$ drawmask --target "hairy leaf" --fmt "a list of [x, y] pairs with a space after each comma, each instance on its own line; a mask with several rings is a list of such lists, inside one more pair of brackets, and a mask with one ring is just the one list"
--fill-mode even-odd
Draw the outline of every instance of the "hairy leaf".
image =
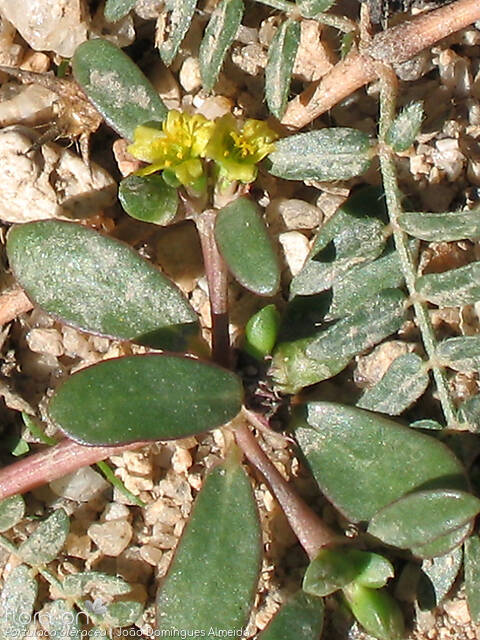
[[76, 598], [89, 594], [92, 590], [96, 592], [100, 591], [108, 597], [127, 594], [131, 591], [131, 587], [126, 581], [119, 577], [96, 571], [86, 571], [66, 576], [62, 583], [62, 589], [65, 594]]
[[53, 422], [72, 439], [85, 444], [113, 444], [145, 440], [162, 440], [179, 438], [199, 433], [221, 426], [237, 415], [241, 408], [243, 392], [240, 379], [234, 374], [215, 365], [186, 357], [158, 354], [148, 354], [111, 359], [81, 370], [70, 377], [57, 389], [49, 404], [48, 411]]
[[120, 601], [108, 605], [105, 612], [102, 617], [102, 622], [110, 627], [125, 627], [134, 624], [139, 619], [143, 612], [143, 606], [141, 603], [134, 601]]
[[243, 15], [244, 5], [242, 0], [222, 0], [215, 9], [205, 30], [199, 52], [200, 71], [204, 89], [208, 91], [212, 90], [218, 77], [227, 52], [235, 37]]
[[415, 212], [407, 212], [400, 214], [398, 221], [403, 230], [409, 234], [422, 240], [438, 242], [441, 241], [452, 241], [464, 239], [474, 239], [480, 237], [480, 210], [462, 212], [433, 213]]
[[38, 588], [36, 580], [32, 577], [30, 569], [25, 565], [19, 565], [12, 570], [4, 581], [2, 591], [0, 597], [0, 637], [6, 640], [10, 638], [14, 638], [20, 640], [26, 636], [30, 623], [33, 618], [33, 610]]
[[156, 174], [142, 177], [131, 175], [120, 182], [118, 196], [124, 210], [133, 218], [146, 222], [162, 225], [167, 225], [175, 216], [178, 206], [178, 194], [176, 189], [166, 184], [162, 177]]
[[476, 371], [480, 369], [480, 336], [461, 336], [446, 339], [439, 343], [436, 350], [436, 355], [440, 364], [459, 371]]
[[423, 103], [419, 101], [407, 105], [397, 116], [390, 127], [386, 135], [386, 141], [395, 151], [400, 152], [407, 150], [413, 143], [421, 128], [422, 121], [424, 117]]
[[157, 92], [141, 71], [125, 53], [115, 45], [105, 39], [91, 39], [78, 46], [72, 60], [72, 68], [75, 79], [108, 123], [123, 137], [132, 140], [135, 128], [148, 121], [161, 121], [165, 118], [167, 111]]
[[422, 571], [418, 592], [418, 600], [421, 609], [432, 609], [440, 604], [452, 587], [455, 581], [462, 564], [463, 553], [460, 547], [445, 555], [437, 558], [424, 560], [421, 567]]
[[308, 595], [299, 590], [295, 595], [290, 598], [280, 609], [264, 630], [257, 636], [257, 640], [315, 640], [320, 637], [322, 631], [324, 614], [324, 607], [323, 600]]
[[171, 12], [169, 17], [168, 26], [168, 32], [166, 36], [159, 46], [160, 55], [165, 65], [169, 66], [175, 58], [181, 43], [187, 32], [194, 16], [197, 0], [166, 0], [162, 15], [164, 21], [167, 11]]
[[317, 130], [293, 135], [276, 142], [276, 150], [268, 156], [272, 164], [270, 170], [273, 175], [281, 178], [293, 180], [301, 180], [312, 179], [326, 181], [342, 180], [352, 178], [365, 172], [369, 166], [373, 155], [373, 149], [369, 137], [363, 132], [354, 129], [340, 128], [334, 128]]
[[65, 543], [69, 531], [70, 523], [69, 518], [63, 508], [59, 508], [52, 513], [47, 519], [41, 522], [30, 536], [18, 547], [18, 553], [22, 560], [33, 566], [45, 564], [52, 561], [59, 554]]
[[47, 603], [39, 613], [38, 618], [42, 625], [46, 630], [51, 638], [55, 638], [55, 640], [78, 640], [83, 637], [81, 621], [84, 617], [76, 613], [69, 603], [63, 599], [58, 599], [53, 602]]
[[429, 383], [429, 376], [424, 362], [417, 354], [409, 353], [400, 356], [394, 360], [380, 381], [373, 387], [364, 392], [360, 400], [356, 403], [358, 407], [391, 415], [399, 415], [413, 404], [425, 391]]
[[474, 623], [478, 624], [480, 621], [480, 540], [478, 532], [467, 540], [465, 544], [465, 556], [464, 560], [465, 574], [465, 586], [469, 610]]
[[459, 528], [471, 520], [480, 510], [480, 500], [471, 494], [463, 491], [447, 489], [432, 489], [411, 493], [386, 506], [373, 516], [368, 527], [368, 533], [380, 539], [387, 544], [393, 545], [403, 548], [410, 548], [433, 541], [437, 538]]
[[432, 437], [394, 422], [382, 416], [360, 409], [329, 402], [311, 402], [303, 407], [297, 407], [294, 426], [298, 425], [295, 434], [301, 449], [321, 490], [347, 518], [355, 522], [370, 520], [377, 511], [406, 494], [418, 490], [437, 487], [459, 489], [467, 489], [462, 465], [447, 447]]
[[176, 286], [155, 267], [143, 259], [131, 248], [121, 242], [75, 223], [49, 220], [30, 223], [14, 227], [8, 235], [7, 249], [10, 265], [18, 281], [35, 303], [49, 313], [83, 330], [127, 340], [132, 340], [158, 348], [177, 350], [184, 348], [189, 337], [198, 330], [196, 314]]
[[6, 531], [16, 525], [23, 519], [25, 511], [25, 503], [23, 497], [20, 495], [15, 495], [0, 501], [0, 532]]
[[277, 258], [267, 231], [260, 214], [258, 207], [248, 198], [239, 198], [222, 208], [217, 215], [215, 227], [215, 237], [219, 250], [233, 275], [246, 288], [260, 295], [271, 296], [277, 292], [280, 282], [280, 271]]
[[208, 476], [194, 506], [193, 514], [187, 524], [172, 564], [157, 597], [157, 630], [188, 633], [198, 631], [208, 633], [211, 627], [233, 632], [243, 627], [247, 621], [254, 596], [260, 569], [261, 529], [250, 482], [242, 467], [230, 459], [226, 464], [215, 468]]
[[135, 5], [137, 0], [106, 0], [105, 5], [104, 11], [104, 15], [107, 21], [111, 22], [115, 22], [126, 16], [131, 10]]
[[278, 29], [269, 47], [268, 61], [265, 71], [265, 94], [268, 106], [272, 114], [279, 119], [283, 116], [288, 98], [291, 76], [293, 69], [296, 55], [300, 40], [300, 21], [286, 20]]
[[467, 425], [469, 430], [475, 432], [480, 431], [480, 397], [478, 394], [469, 398], [459, 405], [457, 414], [458, 416], [458, 421]]
[[318, 361], [327, 362], [349, 358], [376, 344], [397, 330], [403, 324], [405, 296], [399, 289], [387, 289], [370, 299], [364, 306], [360, 307], [351, 315], [339, 320], [331, 327], [320, 333], [306, 349], [307, 356]]
[[334, 4], [336, 0], [297, 0], [296, 4], [297, 4], [303, 17], [312, 18], [323, 12], [327, 10]]
[[460, 306], [468, 304], [473, 304], [480, 299], [480, 262], [475, 262], [465, 266], [441, 273], [433, 273], [424, 275], [417, 280], [417, 292], [428, 301], [441, 307], [456, 306]]

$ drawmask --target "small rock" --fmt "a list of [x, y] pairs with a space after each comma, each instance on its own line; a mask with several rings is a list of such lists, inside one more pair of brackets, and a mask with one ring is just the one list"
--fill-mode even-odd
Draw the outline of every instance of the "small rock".
[[159, 563], [163, 555], [163, 551], [156, 547], [146, 544], [148, 545], [143, 545], [140, 549], [140, 554], [143, 559], [150, 565], [155, 566]]
[[29, 347], [32, 351], [39, 353], [46, 353], [57, 357], [63, 355], [64, 351], [64, 346], [59, 332], [55, 329], [48, 329], [34, 328], [29, 331], [26, 336], [26, 340]]
[[113, 153], [119, 170], [123, 177], [125, 177], [135, 172], [142, 166], [142, 162], [132, 156], [127, 150], [129, 143], [127, 140], [120, 138], [113, 143]]
[[314, 20], [302, 20], [301, 25], [301, 33], [300, 44], [297, 53], [293, 72], [296, 77], [304, 81], [310, 82], [320, 79], [332, 68], [336, 61], [336, 56], [330, 47], [322, 38], [323, 26], [318, 22]]
[[202, 83], [200, 73], [200, 67], [198, 58], [192, 57], [187, 57], [183, 63], [179, 75], [180, 85], [188, 92], [192, 92], [201, 87]]
[[278, 239], [283, 249], [286, 261], [292, 275], [293, 276], [297, 275], [301, 270], [309, 253], [310, 248], [308, 239], [302, 233], [295, 231], [289, 231], [279, 235]]
[[145, 523], [153, 525], [159, 522], [173, 527], [177, 521], [181, 518], [180, 512], [177, 508], [168, 506], [162, 498], [147, 506], [145, 513]]
[[90, 467], [82, 467], [76, 471], [61, 478], [53, 481], [49, 485], [52, 491], [58, 496], [81, 502], [87, 502], [109, 489], [110, 485], [102, 476]]
[[471, 619], [466, 600], [453, 600], [455, 601], [446, 602], [443, 607], [449, 618], [453, 619], [457, 624], [464, 625], [471, 623]]
[[173, 470], [177, 473], [186, 473], [188, 469], [192, 466], [193, 461], [190, 452], [186, 449], [179, 447], [177, 447], [172, 457], [172, 466]]
[[151, 459], [147, 452], [143, 451], [139, 452], [128, 451], [123, 454], [125, 462], [125, 466], [130, 473], [143, 476], [150, 476], [153, 472], [152, 460]]
[[130, 511], [126, 505], [115, 502], [111, 502], [106, 505], [104, 510], [101, 516], [101, 521], [124, 520], [129, 519], [131, 515]]
[[309, 229], [313, 229], [321, 224], [323, 217], [322, 211], [317, 207], [299, 199], [275, 198], [268, 206], [266, 212], [267, 218], [274, 223], [275, 217], [281, 217], [287, 230]]
[[125, 520], [116, 520], [103, 523], [94, 523], [88, 529], [87, 534], [97, 546], [104, 555], [116, 557], [120, 555], [126, 548], [129, 544], [132, 538], [133, 533], [131, 525]]
[[66, 550], [69, 556], [77, 557], [82, 559], [86, 559], [89, 557], [91, 549], [91, 539], [86, 535], [78, 535], [74, 533], [69, 533], [67, 537], [66, 544]]

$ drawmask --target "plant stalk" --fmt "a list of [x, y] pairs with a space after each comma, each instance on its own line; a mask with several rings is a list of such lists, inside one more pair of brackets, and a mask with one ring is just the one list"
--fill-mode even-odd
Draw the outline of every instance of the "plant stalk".
[[[379, 153], [380, 165], [385, 193], [387, 207], [393, 231], [394, 242], [399, 255], [402, 269], [408, 291], [412, 301], [417, 321], [422, 337], [425, 349], [431, 363], [434, 363], [437, 343], [427, 307], [424, 301], [420, 300], [416, 288], [416, 281], [417, 273], [416, 262], [410, 250], [408, 243], [408, 237], [402, 230], [398, 222], [399, 217], [402, 212], [401, 197], [398, 185], [396, 169], [392, 150], [385, 142], [385, 137], [395, 117], [396, 91], [396, 77], [391, 69], [384, 68], [380, 73], [380, 113], [379, 130], [380, 138]], [[456, 412], [449, 392], [448, 383], [444, 370], [433, 364], [432, 370], [444, 416], [448, 427], [453, 428], [456, 423]]]

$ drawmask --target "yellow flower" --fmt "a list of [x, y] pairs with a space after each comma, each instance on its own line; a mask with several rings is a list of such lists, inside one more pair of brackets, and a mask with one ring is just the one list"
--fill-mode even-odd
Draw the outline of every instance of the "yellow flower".
[[278, 138], [277, 134], [269, 128], [265, 122], [252, 119], [247, 120], [240, 130], [237, 121], [232, 114], [226, 114], [215, 121], [215, 126], [206, 149], [206, 156], [214, 160], [220, 166], [220, 176], [232, 181], [237, 180], [244, 183], [252, 182], [257, 176], [257, 163], [274, 150], [275, 146], [273, 142]]
[[215, 124], [209, 121], [201, 115], [191, 115], [170, 110], [160, 129], [155, 123], [147, 123], [136, 128], [134, 132], [134, 143], [128, 146], [128, 151], [135, 157], [150, 164], [136, 173], [142, 176], [166, 169], [174, 173], [179, 182], [184, 185], [191, 185], [203, 176], [203, 168], [201, 160], [205, 155], [205, 150]]

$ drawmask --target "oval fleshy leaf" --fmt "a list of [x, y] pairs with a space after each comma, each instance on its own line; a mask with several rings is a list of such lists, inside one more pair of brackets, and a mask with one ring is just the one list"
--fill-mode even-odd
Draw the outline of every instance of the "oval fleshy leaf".
[[36, 580], [32, 577], [30, 569], [25, 565], [19, 565], [12, 570], [4, 581], [2, 591], [0, 597], [0, 637], [3, 639], [13, 638], [20, 640], [25, 637], [33, 618], [33, 610], [38, 588]]
[[376, 385], [364, 392], [360, 400], [356, 403], [358, 407], [390, 415], [399, 415], [413, 404], [425, 391], [429, 383], [429, 376], [424, 362], [417, 354], [409, 353], [400, 356], [394, 360], [382, 378]]
[[0, 532], [6, 531], [20, 522], [24, 516], [25, 510], [25, 503], [23, 497], [20, 495], [15, 495], [0, 502]]
[[127, 340], [132, 340], [158, 348], [177, 350], [184, 348], [189, 337], [198, 330], [196, 314], [176, 286], [155, 267], [141, 257], [126, 244], [75, 223], [47, 220], [16, 226], [8, 234], [7, 251], [11, 267], [17, 279], [32, 300], [47, 312], [83, 330]]
[[41, 522], [30, 536], [18, 547], [18, 555], [26, 562], [33, 566], [41, 565], [50, 562], [57, 557], [64, 545], [69, 531], [70, 521], [64, 509], [60, 508], [55, 511], [45, 520]]
[[418, 293], [428, 301], [441, 307], [456, 306], [460, 306], [474, 303], [480, 300], [480, 262], [475, 262], [465, 266], [441, 273], [433, 273], [427, 274], [419, 278], [416, 283]]
[[433, 541], [426, 544], [410, 548], [412, 554], [420, 558], [430, 559], [437, 557], [441, 557], [451, 552], [459, 547], [469, 536], [472, 530], [473, 525], [471, 521], [457, 529], [437, 538]]
[[312, 131], [293, 135], [276, 142], [276, 150], [268, 156], [271, 163], [270, 173], [281, 178], [292, 180], [299, 180], [312, 179], [324, 181], [344, 180], [360, 175], [366, 171], [370, 164], [373, 154], [373, 150], [369, 137], [364, 133], [355, 129], [343, 128], [333, 128]]
[[137, 0], [106, 0], [105, 5], [104, 11], [104, 15], [107, 21], [111, 22], [115, 22], [126, 16], [131, 10], [135, 5]]
[[267, 65], [265, 69], [265, 93], [267, 104], [272, 114], [279, 119], [283, 116], [287, 101], [290, 88], [291, 75], [293, 70], [296, 55], [300, 40], [300, 21], [285, 20], [278, 29], [273, 38], [269, 48], [268, 59]]
[[396, 117], [386, 134], [386, 141], [395, 151], [400, 152], [407, 150], [413, 143], [421, 128], [422, 121], [424, 117], [423, 103], [419, 101], [407, 105]]
[[277, 292], [280, 282], [280, 271], [277, 258], [267, 231], [257, 206], [247, 198], [239, 198], [221, 209], [217, 215], [215, 227], [215, 238], [219, 249], [227, 265], [238, 282], [248, 289], [260, 295], [271, 296]]
[[421, 489], [437, 487], [466, 489], [466, 481], [462, 465], [447, 447], [430, 436], [396, 423], [384, 417], [364, 410], [329, 402], [312, 402], [297, 410], [296, 422], [299, 426], [295, 433], [302, 451], [322, 492], [349, 519], [356, 522], [370, 520], [375, 513], [407, 493]]
[[53, 602], [47, 603], [39, 613], [38, 617], [50, 637], [56, 640], [79, 640], [83, 637], [81, 621], [84, 616], [78, 615], [76, 611], [63, 599], [58, 599]]
[[480, 540], [478, 532], [467, 540], [465, 544], [465, 556], [464, 560], [465, 580], [465, 587], [467, 598], [468, 606], [473, 622], [477, 624], [480, 622]]
[[146, 222], [162, 225], [166, 225], [175, 217], [178, 206], [178, 194], [176, 189], [166, 184], [162, 177], [156, 174], [148, 176], [129, 176], [120, 182], [118, 196], [123, 209], [133, 218]]
[[428, 543], [460, 527], [470, 521], [480, 510], [480, 500], [471, 494], [463, 491], [442, 489], [434, 489], [415, 492], [405, 496], [385, 507], [373, 516], [368, 527], [368, 533], [380, 539], [384, 542], [402, 548], [409, 548]]
[[230, 459], [226, 464], [215, 468], [207, 477], [194, 505], [193, 514], [187, 524], [168, 574], [157, 596], [157, 627], [159, 631], [181, 632], [185, 634], [203, 632], [207, 633], [213, 627], [232, 635], [246, 625], [253, 601], [259, 575], [261, 552], [261, 532], [258, 514], [249, 478], [240, 465]]
[[439, 343], [436, 350], [436, 355], [440, 364], [462, 372], [472, 371], [476, 371], [480, 369], [480, 336], [461, 336], [446, 339]]
[[53, 422], [72, 439], [85, 444], [113, 444], [144, 440], [162, 440], [179, 438], [199, 433], [221, 426], [237, 415], [241, 407], [243, 393], [241, 382], [236, 375], [217, 366], [191, 358], [159, 354], [149, 354], [110, 359], [80, 370], [69, 378], [59, 387], [50, 401], [48, 411]]
[[234, 39], [240, 25], [244, 10], [244, 5], [242, 0], [222, 0], [215, 9], [205, 30], [199, 52], [200, 71], [204, 89], [210, 91], [214, 87], [228, 50]]
[[[168, 32], [164, 35], [159, 47], [160, 55], [165, 65], [169, 66], [175, 57], [182, 42], [191, 24], [195, 11], [197, 0], [167, 0], [160, 16], [165, 26], [168, 24]], [[167, 18], [167, 12], [171, 12], [169, 18]], [[163, 30], [156, 28], [161, 33]]]
[[62, 590], [64, 594], [76, 598], [89, 594], [92, 590], [97, 592], [100, 591], [109, 598], [114, 596], [127, 594], [131, 591], [131, 587], [126, 581], [119, 577], [96, 571], [87, 571], [65, 576], [62, 584]]
[[310, 596], [299, 590], [295, 595], [290, 598], [280, 609], [265, 629], [257, 636], [257, 640], [317, 640], [320, 636], [323, 628], [324, 612], [324, 604], [322, 599]]
[[404, 307], [405, 299], [404, 293], [397, 289], [389, 289], [381, 292], [369, 300], [364, 306], [360, 307], [351, 315], [339, 320], [332, 326], [321, 332], [317, 336], [306, 349], [307, 356], [321, 362], [350, 358], [368, 348], [378, 343], [386, 337], [395, 332], [403, 323], [405, 311]]
[[429, 213], [419, 212], [409, 212], [401, 213], [399, 217], [398, 222], [402, 229], [409, 234], [422, 240], [435, 242], [446, 241], [446, 242], [467, 239], [474, 239], [480, 237], [480, 210], [474, 210], [463, 212]]
[[[387, 217], [382, 190], [375, 187], [366, 187], [359, 190], [351, 196], [323, 226], [317, 235], [308, 259], [302, 269], [293, 279], [290, 291], [291, 295], [311, 295], [328, 289], [333, 285], [341, 281], [355, 269], [372, 261], [381, 254], [385, 246], [385, 225]], [[378, 286], [372, 294], [388, 286]]]
[[393, 568], [390, 562], [378, 554], [347, 548], [340, 548], [336, 549], [322, 549], [313, 561], [309, 564], [304, 577], [302, 587], [305, 592], [318, 597], [327, 596], [355, 580], [360, 584], [374, 588], [383, 587], [394, 574]]
[[379, 590], [370, 589], [359, 584], [353, 583], [344, 589], [344, 594], [350, 607], [355, 617], [368, 633], [379, 640], [403, 640], [405, 631], [403, 617], [400, 607], [385, 589]]
[[432, 609], [439, 605], [451, 589], [461, 568], [463, 555], [461, 546], [450, 553], [438, 558], [424, 560], [421, 567], [422, 571], [418, 592], [418, 601], [421, 609]]
[[148, 121], [161, 121], [165, 118], [167, 110], [155, 89], [141, 71], [123, 51], [111, 42], [103, 39], [94, 39], [83, 42], [77, 49], [72, 59], [72, 68], [75, 79], [104, 118], [122, 137], [132, 140], [135, 128]]
[[248, 321], [245, 328], [245, 342], [244, 349], [253, 357], [260, 360], [271, 353], [277, 338], [280, 325], [280, 315], [275, 305], [271, 304], [264, 307], [254, 314]]

